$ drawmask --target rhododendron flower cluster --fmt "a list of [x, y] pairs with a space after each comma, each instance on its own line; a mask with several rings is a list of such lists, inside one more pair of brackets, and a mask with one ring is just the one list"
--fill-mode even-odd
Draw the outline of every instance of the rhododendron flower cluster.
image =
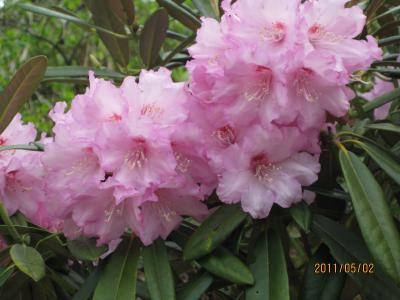
[[[10, 215], [20, 211], [34, 223], [43, 227], [50, 229], [58, 229], [60, 222], [49, 216], [46, 204], [47, 196], [44, 187], [44, 183], [45, 171], [41, 162], [42, 153], [22, 150], [11, 149], [0, 152], [0, 189], [1, 199]], [[26, 125], [22, 123], [20, 114], [17, 114], [9, 125], [0, 136], [0, 146], [8, 146], [22, 144], [28, 144], [35, 141], [37, 133], [35, 127], [30, 123]]]
[[66, 103], [58, 103], [50, 114], [55, 123], [54, 130], [55, 137], [54, 142], [47, 144], [42, 160], [47, 172], [46, 189], [51, 200], [48, 204], [51, 213], [64, 221], [64, 231], [67, 237], [75, 238], [82, 234], [99, 238], [97, 242], [115, 244], [126, 229], [130, 229], [147, 245], [160, 236], [164, 238], [179, 224], [182, 215], [195, 217], [200, 220], [208, 215], [207, 206], [201, 202], [215, 187], [215, 177], [206, 163], [204, 146], [196, 137], [196, 130], [191, 130], [192, 125], [188, 112], [188, 100], [183, 83], [173, 83], [168, 69], [161, 69], [157, 72], [143, 70], [137, 84], [134, 77], [127, 77], [119, 88], [110, 82], [95, 78], [92, 72], [90, 76], [90, 87], [85, 94], [76, 96], [68, 112], [64, 112]]
[[315, 182], [319, 171], [318, 156], [318, 134], [325, 125], [327, 112], [336, 117], [344, 116], [355, 93], [347, 86], [354, 71], [365, 69], [375, 60], [380, 58], [381, 52], [374, 38], [369, 35], [365, 41], [354, 39], [361, 33], [366, 18], [359, 7], [345, 8], [346, 0], [305, 1], [295, 0], [238, 0], [232, 4], [230, 0], [226, 0], [221, 3], [225, 13], [220, 22], [210, 18], [203, 18], [196, 42], [189, 50], [194, 59], [187, 64], [191, 77], [188, 89], [197, 101], [198, 108], [207, 119], [200, 122], [205, 131], [216, 140], [209, 149], [208, 154], [214, 171], [219, 175], [218, 195], [223, 202], [230, 203], [241, 202], [243, 209], [255, 217], [267, 217], [274, 202], [285, 208], [302, 199], [302, 188]]

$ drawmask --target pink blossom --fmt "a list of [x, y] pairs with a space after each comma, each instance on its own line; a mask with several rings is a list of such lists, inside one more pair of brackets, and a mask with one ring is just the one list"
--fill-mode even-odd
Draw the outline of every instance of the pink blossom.
[[[368, 92], [360, 95], [368, 101], [371, 101], [378, 97], [383, 95], [393, 90], [394, 86], [392, 82], [385, 81], [377, 77], [375, 79], [375, 83], [371, 91]], [[389, 113], [391, 103], [388, 103], [384, 105], [375, 109], [374, 112], [375, 119], [380, 120], [386, 119]]]
[[51, 114], [55, 124], [55, 140], [47, 145], [42, 160], [48, 174], [47, 187], [49, 198], [48, 206], [54, 216], [64, 220], [64, 232], [70, 239], [83, 235], [97, 237], [99, 244], [107, 243], [114, 245], [119, 241], [122, 234], [129, 229], [147, 245], [159, 237], [165, 238], [181, 221], [183, 216], [190, 216], [200, 219], [204, 218], [208, 212], [207, 207], [200, 201], [216, 187], [216, 177], [208, 166], [206, 156], [196, 131], [196, 126], [189, 117], [188, 96], [182, 83], [174, 83], [170, 77], [170, 71], [162, 68], [158, 71], [142, 71], [138, 83], [134, 77], [127, 77], [119, 88], [110, 82], [90, 76], [90, 86], [84, 95], [79, 95], [72, 101], [71, 110], [64, 112], [65, 104], [57, 104]]

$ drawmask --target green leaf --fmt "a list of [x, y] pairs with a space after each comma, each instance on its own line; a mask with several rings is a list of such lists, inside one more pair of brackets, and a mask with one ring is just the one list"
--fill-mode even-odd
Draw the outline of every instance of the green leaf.
[[385, 104], [400, 98], [400, 88], [397, 88], [392, 91], [374, 99], [373, 101], [369, 102], [363, 106], [363, 110], [366, 112], [372, 111], [373, 110]]
[[85, 237], [78, 237], [77, 239], [73, 240], [68, 240], [67, 243], [68, 248], [71, 252], [73, 256], [80, 260], [91, 261], [98, 259], [107, 249], [107, 247], [105, 246], [97, 247], [96, 244], [96, 240]]
[[193, 0], [193, 3], [203, 16], [210, 17], [216, 19], [219, 17], [219, 13], [218, 0]]
[[310, 210], [308, 206], [304, 201], [293, 206], [289, 209], [289, 211], [291, 215], [298, 225], [307, 233], [310, 231], [311, 221], [311, 214]]
[[0, 146], [0, 151], [17, 150], [38, 151], [40, 151], [40, 152], [44, 151], [44, 147], [42, 144], [38, 143], [32, 143], [30, 144], [24, 144], [14, 145]]
[[36, 56], [27, 61], [15, 74], [6, 88], [0, 95], [0, 134], [5, 129], [25, 102], [30, 98], [39, 85], [43, 77], [47, 67], [47, 58], [44, 56]]
[[238, 258], [232, 254], [227, 250], [225, 248], [219, 247], [210, 255], [199, 260], [199, 264], [200, 264], [209, 272], [233, 283], [242, 284], [253, 284], [254, 280], [253, 276], [251, 272], [245, 264]]
[[351, 197], [355, 213], [364, 239], [373, 257], [384, 269], [389, 274], [396, 280], [400, 281], [400, 236], [397, 230], [388, 205], [381, 188], [370, 171], [361, 161], [356, 155], [346, 150], [346, 152], [340, 151], [339, 156], [342, 169]]
[[[113, 14], [109, 13], [112, 8], [109, 1], [105, 0], [85, 0], [85, 3], [91, 12], [92, 14], [93, 21], [97, 26], [101, 26], [100, 25], [110, 31], [123, 35], [125, 32], [124, 24]], [[121, 39], [98, 30], [98, 34], [113, 58], [119, 64], [124, 67], [128, 66], [129, 60], [129, 39]]]
[[380, 39], [378, 43], [379, 46], [381, 47], [385, 46], [398, 42], [400, 42], [400, 35], [396, 35], [398, 36], [392, 36], [385, 38]]
[[0, 270], [0, 286], [1, 288], [10, 277], [13, 273], [15, 268], [12, 264], [12, 266], [5, 268], [1, 267]]
[[391, 155], [389, 151], [374, 144], [367, 141], [362, 142], [357, 142], [357, 146], [358, 145], [386, 172], [396, 183], [400, 185], [400, 165], [398, 161]]
[[99, 280], [101, 273], [100, 269], [101, 270], [100, 266], [99, 266], [91, 273], [71, 300], [88, 300], [93, 292]]
[[121, 22], [130, 26], [132, 25], [135, 19], [135, 9], [134, 5], [133, 0], [107, 0], [108, 4], [111, 9], [111, 10]]
[[255, 278], [255, 285], [246, 289], [246, 300], [290, 300], [288, 276], [284, 251], [280, 237], [274, 230], [270, 230], [267, 232], [263, 232], [256, 242], [253, 248], [249, 249], [248, 264]]
[[177, 294], [177, 299], [180, 300], [197, 300], [201, 298], [201, 297], [207, 290], [211, 284], [213, 280], [213, 277], [207, 273], [203, 273], [202, 275], [195, 279], [191, 281], [182, 287]]
[[[395, 13], [400, 12], [400, 6], [397, 6], [390, 9], [386, 10], [385, 11], [385, 12], [377, 16], [371, 20], [371, 22], [375, 20], [379, 19], [390, 14], [397, 14]], [[385, 2], [383, 1], [382, 1], [380, 2]]]
[[176, 299], [175, 292], [174, 284], [174, 280], [171, 268], [169, 264], [167, 253], [164, 243], [160, 238], [151, 245], [147, 247], [143, 248], [143, 254], [145, 277], [149, 292], [152, 300], [172, 300]]
[[16, 244], [11, 247], [10, 251], [10, 255], [12, 260], [17, 267], [24, 273], [30, 277], [36, 282], [45, 276], [45, 263], [42, 257], [39, 252], [35, 249], [31, 247], [24, 245], [20, 244]]
[[195, 31], [200, 28], [201, 24], [200, 20], [194, 15], [180, 5], [173, 1], [169, 0], [156, 0], [159, 5], [165, 8], [168, 12], [168, 14], [192, 30]]
[[330, 249], [331, 254], [339, 264], [354, 263], [365, 263], [373, 268], [368, 267], [367, 273], [359, 272], [347, 273], [361, 289], [368, 299], [389, 299], [393, 300], [400, 299], [400, 288], [384, 273], [380, 269], [377, 265], [373, 263], [364, 243], [359, 237], [348, 230], [342, 225], [338, 224], [331, 220], [323, 216], [317, 215], [313, 215], [312, 232], [316, 234]]
[[160, 9], [151, 15], [146, 22], [140, 36], [140, 55], [142, 60], [145, 65], [149, 68], [153, 67], [159, 56], [159, 52], [166, 37], [166, 33], [168, 28], [168, 14], [164, 9]]
[[67, 77], [73, 77], [71, 78], [80, 77], [85, 77], [87, 78], [89, 71], [93, 71], [95, 74], [97, 76], [120, 80], [126, 77], [126, 75], [111, 70], [103, 69], [99, 69], [86, 67], [76, 66], [64, 66], [60, 67], [48, 67], [43, 79], [47, 80], [52, 78]]
[[304, 281], [301, 290], [299, 300], [312, 300], [316, 299], [323, 300], [333, 300], [340, 299], [340, 295], [345, 282], [345, 273], [335, 272], [316, 273], [316, 264], [320, 264], [323, 263], [332, 265], [336, 263], [329, 254], [328, 249], [323, 245], [318, 250], [308, 263], [304, 276]]
[[239, 205], [223, 205], [218, 209], [209, 217], [205, 220], [189, 239], [184, 249], [183, 256], [185, 260], [192, 260], [209, 254], [221, 244], [230, 234], [236, 228], [245, 220], [246, 216]]
[[25, 10], [38, 14], [50, 17], [54, 17], [72, 22], [79, 25], [85, 29], [92, 28], [112, 36], [122, 39], [126, 39], [129, 37], [124, 34], [119, 34], [111, 31], [105, 28], [91, 24], [85, 21], [70, 14], [62, 13], [62, 12], [50, 9], [40, 6], [28, 3], [19, 3], [18, 6]]
[[101, 273], [100, 278], [95, 290], [93, 300], [132, 300], [136, 299], [136, 286], [137, 268], [140, 252], [140, 245], [138, 239], [127, 239], [122, 241], [115, 252], [111, 255], [104, 269]]
[[378, 123], [374, 124], [370, 124], [366, 126], [366, 128], [373, 129], [388, 131], [399, 133], [400, 133], [400, 126], [389, 123]]

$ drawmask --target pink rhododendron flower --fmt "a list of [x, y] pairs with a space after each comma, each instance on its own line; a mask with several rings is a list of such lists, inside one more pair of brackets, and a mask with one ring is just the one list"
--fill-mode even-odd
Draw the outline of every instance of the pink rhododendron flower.
[[[364, 98], [369, 101], [371, 101], [378, 97], [383, 95], [393, 90], [394, 86], [392, 82], [385, 81], [379, 78], [375, 78], [375, 83], [372, 90], [366, 93], [360, 95]], [[380, 120], [386, 119], [389, 113], [391, 103], [388, 103], [384, 105], [375, 109], [374, 111], [374, 115], [375, 119]]]
[[193, 98], [192, 110], [196, 111], [197, 124], [204, 132], [204, 139], [208, 145], [207, 152], [212, 168], [219, 178], [217, 193], [222, 201], [228, 203], [241, 202], [243, 209], [256, 218], [266, 217], [274, 203], [286, 208], [304, 197], [309, 201], [313, 198], [302, 190], [317, 180], [319, 144], [319, 131], [325, 127], [327, 113], [339, 118], [345, 115], [355, 94], [347, 85], [354, 71], [367, 69], [373, 61], [380, 58], [382, 53], [373, 37], [368, 36], [366, 41], [356, 39], [364, 27], [366, 18], [361, 9], [356, 6], [345, 8], [346, 0], [311, 0], [307, 1], [289, 0], [278, 1], [262, 0], [223, 0], [222, 7], [225, 12], [220, 22], [204, 17], [196, 42], [189, 50], [193, 58], [187, 65], [190, 75], [188, 89]]
[[[49, 215], [45, 202], [47, 197], [44, 187], [44, 180], [45, 173], [42, 164], [40, 160], [42, 153], [23, 150], [8, 150], [0, 152], [0, 190], [1, 198], [9, 214], [11, 215], [18, 211], [22, 212], [30, 221], [36, 224], [49, 229], [55, 230], [60, 226], [60, 221], [52, 219]], [[34, 141], [36, 137], [36, 131], [32, 123], [24, 124], [22, 123], [20, 114], [17, 114], [9, 125], [0, 136], [1, 146], [24, 144], [28, 144]]]
[[188, 95], [184, 89], [184, 84], [171, 82], [170, 71], [162, 68], [158, 71], [142, 71], [137, 84], [135, 77], [127, 77], [119, 88], [110, 82], [96, 78], [90, 73], [90, 86], [85, 94], [77, 96], [72, 103], [70, 111], [64, 112], [66, 104], [58, 103], [50, 114], [55, 122], [54, 130], [55, 136], [54, 142], [47, 145], [42, 160], [48, 174], [47, 189], [49, 196], [49, 209], [55, 216], [64, 219], [64, 233], [72, 239], [82, 234], [98, 238], [98, 243], [116, 243], [126, 229], [130, 229], [147, 245], [159, 237], [165, 238], [181, 221], [183, 216], [191, 216], [201, 220], [208, 215], [207, 207], [200, 201], [215, 188], [216, 178], [209, 167], [204, 149], [195, 131], [193, 122], [189, 117]]

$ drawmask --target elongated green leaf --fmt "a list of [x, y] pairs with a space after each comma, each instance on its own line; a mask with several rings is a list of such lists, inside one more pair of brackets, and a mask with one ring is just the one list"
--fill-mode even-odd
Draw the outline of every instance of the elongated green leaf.
[[205, 269], [211, 273], [234, 283], [241, 284], [253, 284], [254, 280], [253, 276], [251, 272], [245, 264], [238, 258], [232, 254], [227, 250], [221, 247], [219, 247], [209, 256], [202, 258], [199, 262]]
[[93, 292], [99, 280], [101, 273], [102, 268], [98, 267], [88, 276], [86, 280], [77, 292], [72, 299], [73, 300], [88, 300]]
[[122, 39], [127, 39], [128, 37], [127, 35], [114, 32], [102, 27], [91, 24], [83, 20], [69, 14], [63, 13], [62, 12], [50, 9], [40, 6], [28, 3], [19, 3], [18, 5], [25, 10], [38, 14], [50, 17], [54, 17], [72, 22], [81, 26], [86, 29], [91, 28], [113, 36]]
[[24, 273], [30, 277], [35, 281], [38, 281], [45, 276], [45, 263], [42, 257], [38, 251], [34, 248], [19, 244], [16, 244], [11, 247], [10, 251], [10, 255], [12, 260], [17, 267]]
[[31, 96], [40, 84], [47, 67], [47, 58], [44, 56], [37, 56], [32, 58], [21, 67], [16, 73], [9, 84], [0, 95], [0, 134], [5, 129], [22, 106]]
[[[110, 31], [123, 35], [125, 32], [124, 24], [113, 14], [108, 12], [113, 9], [110, 5], [111, 2], [107, 0], [85, 0], [85, 2], [92, 14], [93, 21], [97, 26], [101, 26], [100, 25]], [[117, 63], [124, 67], [129, 63], [129, 43], [128, 39], [120, 39], [113, 36], [105, 33], [100, 30], [97, 31], [99, 35], [111, 55]]]
[[369, 102], [363, 106], [363, 110], [366, 112], [368, 112], [374, 109], [383, 105], [399, 98], [400, 98], [400, 88], [397, 88], [392, 91], [374, 99], [373, 101]]
[[248, 264], [255, 278], [255, 285], [246, 289], [246, 300], [276, 300], [274, 299], [286, 300], [290, 300], [289, 290], [288, 273], [287, 273], [285, 256], [283, 246], [279, 236], [274, 230], [269, 230], [268, 232], [264, 232], [257, 240], [253, 248], [249, 249]]
[[81, 260], [92, 261], [97, 259], [107, 250], [106, 246], [97, 247], [96, 245], [96, 241], [93, 239], [88, 238], [84, 237], [78, 237], [77, 239], [73, 240], [68, 240], [67, 243], [68, 248], [71, 252], [76, 258]]
[[362, 142], [358, 142], [357, 145], [364, 149], [373, 160], [395, 181], [400, 185], [400, 163], [386, 150], [367, 141]]
[[202, 275], [183, 286], [181, 290], [178, 291], [177, 298], [179, 300], [197, 300], [201, 298], [201, 297], [207, 290], [211, 284], [213, 280], [212, 276], [207, 273], [203, 273]]
[[1, 267], [0, 270], [0, 286], [1, 288], [10, 277], [13, 274], [15, 267], [13, 266], [5, 268]]
[[[370, 21], [373, 21], [379, 19], [390, 14], [394, 14], [400, 12], [400, 5], [398, 6], [397, 6], [385, 11], [385, 12], [377, 16]], [[385, 2], [383, 1], [381, 0], [381, 2]]]
[[293, 218], [296, 222], [304, 231], [308, 233], [310, 231], [311, 219], [311, 214], [310, 210], [308, 206], [305, 202], [301, 202], [301, 203], [295, 205], [290, 208], [290, 213]]
[[136, 288], [137, 266], [140, 253], [140, 245], [137, 239], [127, 239], [122, 241], [115, 252], [111, 256], [104, 269], [101, 273], [100, 278], [95, 290], [93, 300], [132, 300], [136, 299]]
[[374, 129], [388, 131], [399, 133], [400, 133], [400, 126], [389, 123], [377, 123], [375, 124], [370, 124], [366, 126], [366, 127], [370, 129]]
[[400, 236], [390, 212], [388, 205], [381, 188], [370, 171], [361, 161], [357, 156], [350, 152], [341, 151], [339, 155], [341, 167], [350, 193], [355, 213], [362, 233], [368, 247], [375, 260], [383, 267], [385, 271], [395, 279], [400, 281]]
[[164, 9], [160, 9], [153, 14], [146, 22], [140, 36], [140, 55], [143, 62], [147, 67], [147, 68], [151, 68], [155, 63], [159, 55], [159, 52], [166, 37], [166, 33], [168, 28], [168, 14]]
[[116, 79], [123, 79], [126, 75], [111, 70], [103, 69], [99, 69], [86, 67], [76, 66], [65, 66], [61, 67], [48, 67], [48, 68], [44, 76], [45, 79], [56, 77], [87, 77], [89, 72], [89, 71], [93, 71], [96, 76], [105, 77]]
[[367, 20], [373, 21], [372, 20], [372, 18], [383, 4], [384, 4], [386, 0], [373, 0], [369, 1], [366, 11]]
[[171, 0], [156, 0], [159, 5], [165, 8], [168, 12], [168, 14], [192, 30], [195, 31], [199, 28], [200, 28], [201, 24], [200, 20], [193, 14], [191, 13], [175, 2]]
[[316, 299], [323, 300], [334, 300], [339, 299], [345, 280], [345, 273], [341, 272], [327, 271], [323, 273], [322, 272], [316, 273], [316, 264], [324, 263], [332, 266], [336, 263], [329, 254], [329, 250], [323, 244], [309, 262], [306, 269], [299, 299], [302, 300], [312, 300]]
[[359, 237], [348, 230], [342, 225], [338, 224], [328, 218], [318, 215], [313, 216], [312, 232], [319, 236], [322, 240], [330, 249], [331, 253], [338, 263], [343, 264], [349, 263], [366, 264], [366, 272], [352, 272], [347, 273], [360, 288], [368, 299], [389, 299], [394, 300], [400, 298], [400, 288], [384, 273], [380, 269], [376, 264], [374, 264], [364, 242]]
[[135, 17], [135, 9], [134, 5], [133, 0], [107, 0], [108, 4], [112, 11], [122, 23], [129, 25], [129, 26], [133, 24]]
[[163, 241], [159, 239], [149, 246], [144, 248], [143, 251], [144, 268], [146, 281], [150, 295], [152, 300], [172, 300], [176, 299], [174, 285], [174, 281], [165, 246]]
[[193, 0], [193, 3], [203, 16], [210, 17], [216, 19], [219, 17], [219, 11], [218, 4], [218, 0]]
[[196, 259], [211, 253], [215, 249], [229, 236], [231, 232], [245, 220], [246, 214], [242, 211], [240, 206], [236, 205], [223, 205], [206, 220], [199, 227], [189, 239], [184, 249], [183, 256], [185, 260], [189, 260]]
[[44, 147], [42, 144], [38, 143], [32, 143], [30, 144], [24, 144], [14, 145], [0, 146], [0, 151], [17, 150], [37, 151], [44, 151]]
[[392, 36], [385, 38], [380, 39], [378, 44], [382, 47], [385, 46], [398, 42], [400, 42], [400, 35], [396, 35], [398, 36]]

